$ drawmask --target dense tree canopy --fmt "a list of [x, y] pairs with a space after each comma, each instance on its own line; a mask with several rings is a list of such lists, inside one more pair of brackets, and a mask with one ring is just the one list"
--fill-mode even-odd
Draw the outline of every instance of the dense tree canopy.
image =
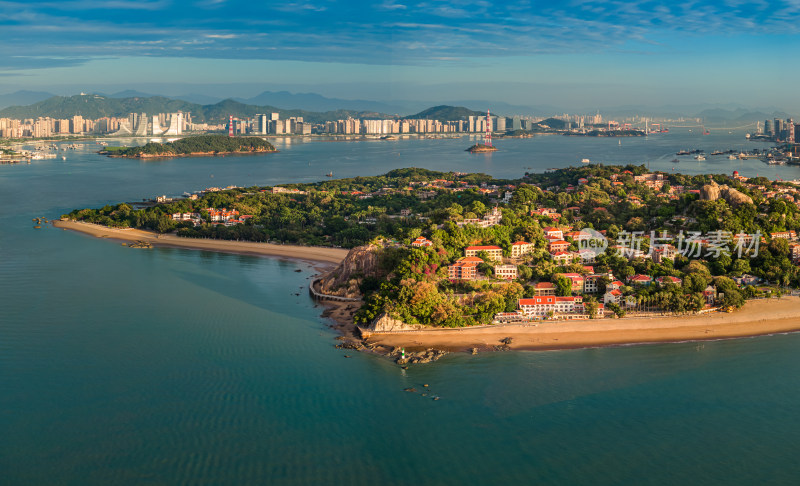
[[[408, 322], [439, 326], [462, 326], [489, 322], [496, 312], [515, 310], [518, 298], [532, 295], [536, 281], [553, 281], [560, 296], [572, 294], [571, 281], [562, 273], [587, 273], [581, 265], [557, 264], [547, 250], [543, 227], [602, 230], [611, 240], [634, 230], [643, 235], [641, 250], [648, 253], [654, 236], [722, 231], [766, 235], [757, 254], [739, 254], [732, 242], [725, 244], [726, 255], [680, 255], [657, 263], [651, 258], [628, 259], [611, 252], [599, 255], [593, 269], [597, 273], [611, 273], [621, 281], [638, 274], [682, 279], [679, 284], [622, 287], [644, 307], [677, 312], [694, 312], [705, 305], [704, 290], [713, 283], [720, 290], [723, 305], [737, 307], [758, 291], [739, 288], [731, 278], [750, 273], [776, 285], [798, 285], [798, 275], [787, 240], [768, 236], [774, 231], [800, 231], [800, 215], [793, 191], [778, 199], [765, 193], [791, 186], [759, 179], [741, 181], [727, 176], [664, 174], [667, 185], [654, 189], [633, 179], [646, 172], [644, 166], [598, 166], [592, 165], [528, 175], [519, 180], [496, 180], [485, 174], [442, 173], [418, 168], [398, 169], [380, 176], [328, 180], [307, 184], [288, 184], [273, 192], [272, 187], [254, 187], [204, 192], [197, 200], [183, 199], [140, 209], [126, 203], [95, 209], [74, 210], [67, 217], [111, 226], [143, 228], [161, 232], [177, 231], [180, 236], [332, 246], [349, 248], [381, 240], [382, 269], [379, 275], [365, 276], [360, 283], [366, 302], [356, 319], [365, 323], [386, 311]], [[479, 268], [486, 280], [471, 282], [449, 282], [446, 268], [462, 256], [469, 245], [496, 245], [510, 258], [512, 243], [522, 240], [534, 244], [534, 250], [517, 262], [519, 281], [510, 284], [492, 279], [493, 263], [488, 261]], [[734, 207], [723, 198], [702, 201], [696, 190], [713, 180], [734, 187], [754, 200]], [[252, 217], [231, 227], [210, 222], [206, 208], [232, 208]], [[480, 219], [497, 206], [503, 219], [495, 225], [464, 224], [464, 219]], [[172, 213], [199, 213], [201, 224], [173, 221]], [[410, 248], [410, 243], [421, 235], [433, 241], [430, 248]], [[513, 193], [507, 205], [499, 200], [508, 192]], [[624, 315], [625, 309], [608, 307], [618, 315]], [[573, 250], [577, 243], [566, 237]]]

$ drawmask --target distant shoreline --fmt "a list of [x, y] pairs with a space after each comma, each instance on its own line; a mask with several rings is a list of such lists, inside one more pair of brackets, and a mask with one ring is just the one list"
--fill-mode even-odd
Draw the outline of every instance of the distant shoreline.
[[278, 153], [278, 150], [239, 151], [223, 152], [196, 152], [184, 154], [140, 154], [131, 156], [125, 155], [117, 155], [107, 151], [103, 150], [96, 153], [112, 158], [137, 159], [161, 159], [168, 158], [191, 157], [210, 157], [232, 155], [254, 155]]
[[146, 230], [112, 228], [91, 223], [67, 220], [53, 220], [53, 225], [59, 228], [71, 230], [99, 238], [107, 238], [127, 242], [143, 241], [158, 246], [211, 251], [240, 254], [283, 258], [308, 261], [325, 264], [326, 266], [340, 263], [348, 253], [347, 249], [318, 247], [311, 247], [295, 245], [280, 245], [267, 243], [240, 241], [186, 238], [168, 234], [160, 234]]

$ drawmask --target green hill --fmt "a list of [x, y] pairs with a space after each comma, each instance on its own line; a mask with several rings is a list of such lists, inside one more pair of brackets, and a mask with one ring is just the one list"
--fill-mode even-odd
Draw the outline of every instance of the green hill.
[[274, 146], [258, 137], [230, 137], [222, 135], [202, 135], [182, 139], [167, 143], [150, 142], [143, 146], [123, 148], [113, 151], [112, 156], [129, 157], [168, 157], [203, 153], [207, 154], [228, 153], [252, 153], [275, 152]]
[[0, 117], [4, 117], [20, 119], [41, 117], [68, 118], [78, 115], [91, 119], [114, 116], [123, 117], [131, 113], [151, 113], [183, 111], [190, 111], [194, 113], [199, 105], [158, 96], [147, 98], [110, 98], [98, 95], [77, 95], [68, 97], [55, 96], [28, 106], [11, 106], [0, 111]]
[[562, 120], [554, 118], [548, 118], [535, 124], [542, 128], [545, 126], [549, 127], [551, 129], [557, 130], [561, 130], [566, 128], [566, 122]]
[[181, 111], [191, 113], [193, 122], [218, 124], [227, 122], [229, 116], [240, 118], [249, 118], [261, 113], [279, 113], [282, 119], [301, 115], [307, 123], [322, 123], [333, 120], [352, 118], [396, 118], [396, 116], [379, 113], [348, 110], [340, 110], [325, 112], [315, 112], [300, 110], [289, 110], [268, 106], [248, 105], [229, 99], [210, 105], [202, 105], [159, 96], [147, 97], [113, 98], [91, 94], [66, 97], [56, 96], [28, 106], [13, 106], [0, 110], [0, 118], [24, 119], [29, 118], [47, 117], [63, 119], [78, 115], [88, 119], [96, 119], [106, 117], [125, 117], [132, 113], [145, 113], [149, 115]]
[[432, 107], [416, 114], [406, 117], [408, 119], [430, 119], [444, 122], [445, 121], [459, 120], [463, 117], [474, 116], [485, 116], [486, 112], [479, 112], [463, 107], [459, 107], [444, 105]]

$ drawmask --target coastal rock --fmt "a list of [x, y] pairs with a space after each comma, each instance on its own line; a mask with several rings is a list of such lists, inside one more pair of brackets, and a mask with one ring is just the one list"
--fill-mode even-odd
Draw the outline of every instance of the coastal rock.
[[396, 363], [401, 365], [412, 364], [421, 364], [433, 362], [448, 354], [448, 351], [431, 348], [421, 351], [402, 352], [401, 348], [396, 348], [386, 355], [391, 358], [394, 358]]
[[362, 342], [351, 340], [347, 340], [343, 342], [334, 346], [335, 348], [340, 349], [350, 349], [359, 350], [363, 348]]
[[393, 318], [384, 312], [375, 319], [365, 330], [372, 332], [388, 332], [407, 331], [420, 329], [422, 326], [414, 326], [407, 324], [404, 322]]
[[336, 268], [319, 279], [319, 291], [325, 294], [349, 298], [361, 298], [359, 287], [364, 277], [377, 275], [378, 266], [378, 255], [379, 247], [372, 245], [366, 245], [351, 249], [345, 258]]

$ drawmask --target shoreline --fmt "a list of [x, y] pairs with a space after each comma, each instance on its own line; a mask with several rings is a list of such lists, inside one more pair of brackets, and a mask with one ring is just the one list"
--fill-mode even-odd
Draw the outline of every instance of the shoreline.
[[[360, 349], [387, 355], [395, 348], [405, 348], [410, 352], [430, 349], [463, 352], [476, 348], [480, 351], [494, 351], [500, 349], [539, 351], [729, 339], [760, 336], [800, 331], [800, 297], [783, 297], [779, 299], [767, 299], [748, 301], [743, 308], [730, 314], [721, 312], [703, 315], [541, 322], [534, 324], [506, 324], [476, 328], [430, 329], [389, 333], [372, 333], [364, 339], [359, 338], [359, 332], [352, 319], [356, 307], [353, 303], [326, 301], [318, 301], [325, 309], [321, 317], [328, 319], [331, 327], [341, 334], [340, 340], [363, 343], [366, 347]], [[146, 230], [111, 228], [95, 224], [68, 220], [53, 220], [52, 225], [96, 237], [128, 242], [142, 241], [158, 246], [290, 259], [315, 263], [316, 272], [322, 273], [340, 263], [349, 251], [344, 249], [221, 240], [183, 238], [168, 234], [162, 235]], [[511, 342], [504, 346], [501, 340], [512, 337]]]
[[199, 152], [184, 154], [162, 154], [158, 155], [146, 154], [141, 154], [133, 156], [112, 154], [112, 152], [102, 151], [97, 152], [98, 155], [104, 155], [110, 158], [137, 159], [162, 159], [188, 157], [212, 157], [232, 155], [254, 155], [278, 153], [280, 152], [277, 150], [261, 150], [257, 151], [246, 151], [224, 152]]
[[783, 297], [779, 299], [766, 299], [750, 301], [741, 309], [732, 313], [718, 313], [695, 316], [688, 316], [541, 322], [535, 325], [500, 325], [492, 327], [410, 331], [391, 333], [372, 333], [365, 341], [373, 346], [404, 347], [411, 351], [430, 348], [443, 349], [450, 351], [466, 351], [474, 348], [485, 351], [498, 349], [502, 345], [501, 340], [508, 337], [513, 338], [505, 349], [518, 350], [556, 350], [584, 348], [729, 339], [787, 333], [800, 331], [800, 297]]
[[51, 224], [55, 227], [77, 232], [100, 238], [105, 238], [127, 242], [143, 241], [158, 246], [210, 251], [249, 255], [275, 257], [313, 262], [319, 264], [324, 264], [326, 267], [336, 265], [342, 261], [347, 254], [349, 250], [337, 248], [311, 247], [295, 245], [279, 245], [267, 243], [225, 240], [185, 238], [170, 234], [160, 234], [146, 230], [113, 228], [90, 223], [68, 220], [53, 220]]

